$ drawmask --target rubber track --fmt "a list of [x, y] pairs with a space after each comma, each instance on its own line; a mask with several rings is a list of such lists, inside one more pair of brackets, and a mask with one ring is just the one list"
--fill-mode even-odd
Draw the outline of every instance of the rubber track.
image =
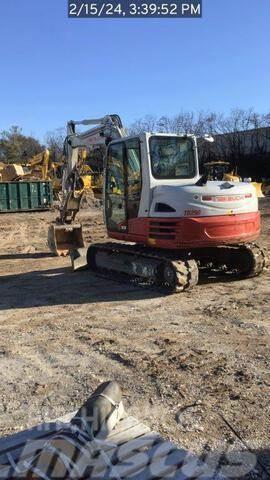
[[[170, 251], [165, 257], [164, 252], [154, 249], [145, 248], [139, 245], [133, 245], [110, 242], [112, 243], [94, 244], [89, 247], [87, 258], [89, 267], [93, 262], [93, 255], [96, 249], [97, 251], [116, 252], [118, 255], [125, 254], [133, 255], [135, 260], [138, 257], [143, 258], [142, 257], [159, 261], [161, 265], [169, 264], [175, 274], [175, 283], [173, 286], [166, 283], [162, 278], [162, 276], [159, 278], [149, 280], [131, 275], [129, 279], [138, 284], [142, 282], [144, 286], [149, 286], [164, 290], [168, 293], [177, 293], [189, 289], [198, 283], [198, 269], [197, 262], [192, 259], [175, 259], [175, 255], [170, 254]], [[109, 269], [109, 265], [107, 271], [119, 275], [119, 273]], [[127, 277], [128, 275], [120, 272], [120, 277]], [[100, 271], [100, 270], [97, 266], [97, 270]]]
[[267, 260], [265, 252], [255, 243], [222, 246], [206, 249], [193, 250], [191, 254], [199, 264], [199, 268], [202, 273], [207, 275], [212, 274], [226, 278], [231, 277], [236, 280], [239, 279], [249, 278], [260, 275], [266, 266]]
[[[140, 245], [133, 245], [111, 242], [107, 243], [94, 244], [90, 246], [88, 252], [92, 251], [92, 255], [88, 253], [88, 264], [92, 269], [94, 250], [131, 254], [139, 257], [150, 258], [161, 261], [159, 263], [169, 263], [175, 273], [176, 282], [173, 287], [162, 281], [154, 281], [123, 273], [108, 269], [101, 269], [97, 268], [97, 272], [101, 275], [106, 272], [106, 277], [110, 277], [115, 280], [124, 281], [129, 278], [130, 282], [144, 288], [149, 287], [162, 292], [171, 293], [179, 293], [192, 287], [198, 283], [199, 272], [197, 260], [192, 259], [192, 250], [187, 259], [187, 253], [171, 251], [166, 252], [144, 247]], [[264, 251], [256, 244], [252, 243], [237, 246], [233, 245], [226, 247], [218, 247], [220, 268], [220, 273], [224, 278], [228, 280], [228, 272], [224, 273], [221, 250], [228, 248], [234, 252], [239, 251], [238, 264], [242, 254], [243, 264], [240, 268], [240, 271], [236, 269], [230, 274], [236, 279], [250, 278], [261, 274], [266, 264], [266, 257]], [[186, 255], [186, 258], [179, 258], [180, 255]]]
[[246, 273], [241, 274], [246, 277], [244, 278], [249, 278], [260, 275], [266, 266], [266, 256], [264, 250], [260, 248], [260, 246], [254, 243], [249, 243], [251, 244], [246, 244], [240, 247], [240, 251], [242, 249], [247, 251], [250, 255], [250, 270], [245, 274]]

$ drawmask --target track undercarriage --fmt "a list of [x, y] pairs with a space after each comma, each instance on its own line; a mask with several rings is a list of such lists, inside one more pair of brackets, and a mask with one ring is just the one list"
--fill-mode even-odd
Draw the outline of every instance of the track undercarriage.
[[259, 275], [265, 266], [265, 257], [263, 251], [255, 244], [245, 244], [234, 246], [224, 246], [198, 249], [170, 251], [153, 249], [139, 245], [122, 244], [116, 243], [94, 244], [89, 247], [87, 254], [87, 262], [90, 269], [115, 275], [120, 275], [137, 282], [159, 287], [170, 293], [178, 293], [193, 287], [198, 283], [199, 273], [214, 276], [224, 276], [237, 279], [247, 278]]

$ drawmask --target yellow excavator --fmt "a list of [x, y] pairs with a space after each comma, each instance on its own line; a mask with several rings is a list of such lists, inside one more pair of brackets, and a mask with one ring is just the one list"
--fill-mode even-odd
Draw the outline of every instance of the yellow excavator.
[[28, 172], [26, 173], [24, 177], [27, 178], [27, 177], [31, 178], [35, 177], [38, 179], [46, 181], [51, 180], [51, 177], [49, 173], [49, 170], [51, 170], [50, 159], [50, 153], [48, 149], [45, 149], [45, 150], [38, 154], [34, 156], [29, 160], [25, 166]]
[[[62, 174], [64, 162], [64, 157], [59, 161], [51, 161], [50, 151], [47, 149], [31, 158], [25, 166], [25, 171], [24, 178], [25, 180], [34, 178], [40, 180], [52, 182], [53, 191], [56, 197], [60, 194], [62, 187]], [[80, 176], [77, 187], [77, 193], [80, 195], [86, 192], [93, 191], [94, 195], [99, 189], [101, 183], [102, 186], [102, 178], [96, 175], [91, 166], [87, 164], [87, 149], [81, 149], [78, 154], [78, 167], [80, 170]]]
[[[230, 163], [225, 161], [219, 160], [207, 162], [204, 165], [204, 166], [208, 180], [224, 180], [230, 182], [236, 182], [238, 183], [242, 181], [241, 177], [237, 173], [237, 171], [229, 170]], [[258, 182], [254, 182], [250, 179], [245, 179], [254, 186], [256, 190], [256, 194], [258, 198], [263, 198], [265, 195], [264, 191], [268, 190], [266, 189], [263, 183]]]
[[51, 181], [53, 189], [54, 194], [57, 195], [61, 190], [61, 186], [62, 166], [63, 162], [51, 162], [50, 150], [46, 149], [45, 150], [34, 156], [30, 159], [24, 167], [25, 172], [23, 176], [24, 180], [31, 179], [35, 179], [43, 181]]
[[96, 173], [91, 165], [91, 161], [88, 160], [88, 150], [84, 148], [85, 149], [79, 149], [78, 154], [78, 163], [77, 163], [79, 175], [78, 185], [77, 189], [81, 194], [84, 191], [92, 191], [95, 196], [98, 196], [98, 191], [101, 186], [102, 189], [103, 181], [102, 174]]

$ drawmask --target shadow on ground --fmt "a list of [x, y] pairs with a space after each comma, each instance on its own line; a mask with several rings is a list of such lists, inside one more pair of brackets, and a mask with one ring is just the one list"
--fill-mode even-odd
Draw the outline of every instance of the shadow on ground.
[[[137, 284], [128, 280], [127, 277], [121, 277], [113, 275], [109, 276], [101, 275], [88, 270], [73, 272], [70, 267], [58, 267], [45, 270], [35, 270], [24, 273], [14, 273], [0, 276], [0, 310], [5, 310], [15, 308], [26, 308], [56, 305], [75, 304], [136, 300], [156, 298], [169, 295], [163, 290]], [[41, 259], [47, 257], [51, 257], [51, 253], [30, 253], [28, 254], [0, 255], [0, 260], [12, 260]], [[200, 276], [200, 284], [232, 282], [236, 281], [235, 277], [206, 276], [205, 274]]]
[[[13, 308], [26, 308], [47, 306], [54, 305], [68, 305], [88, 303], [138, 300], [164, 297], [170, 295], [163, 290], [141, 285], [139, 286], [123, 277], [118, 279], [112, 276], [109, 278], [95, 273], [88, 270], [76, 272], [72, 272], [71, 267], [65, 267], [45, 270], [35, 270], [30, 272], [7, 275], [0, 277], [0, 310], [7, 310]], [[204, 284], [211, 284], [219, 282], [225, 283], [236, 280], [233, 279], [208, 278], [204, 276], [199, 283]], [[186, 293], [180, 293], [181, 296]]]
[[30, 259], [36, 259], [53, 257], [54, 256], [53, 253], [49, 252], [37, 252], [35, 253], [26, 253], [6, 254], [1, 254], [0, 257], [0, 261], [3, 260]]
[[73, 272], [70, 267], [64, 267], [45, 270], [37, 270], [25, 273], [7, 275], [0, 277], [0, 310], [5, 310], [15, 308], [26, 308], [59, 305], [102, 302], [125, 301], [129, 300], [146, 299], [159, 297], [163, 294], [152, 289], [142, 288], [131, 283], [100, 276], [88, 270], [76, 272]]

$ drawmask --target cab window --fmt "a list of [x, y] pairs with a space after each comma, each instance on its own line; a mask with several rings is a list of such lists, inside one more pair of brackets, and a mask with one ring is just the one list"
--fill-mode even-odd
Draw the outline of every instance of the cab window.
[[128, 218], [137, 218], [139, 209], [141, 195], [142, 183], [141, 162], [140, 143], [139, 139], [133, 139], [125, 142], [126, 148], [126, 155], [127, 163], [126, 161], [127, 171], [127, 210]]

